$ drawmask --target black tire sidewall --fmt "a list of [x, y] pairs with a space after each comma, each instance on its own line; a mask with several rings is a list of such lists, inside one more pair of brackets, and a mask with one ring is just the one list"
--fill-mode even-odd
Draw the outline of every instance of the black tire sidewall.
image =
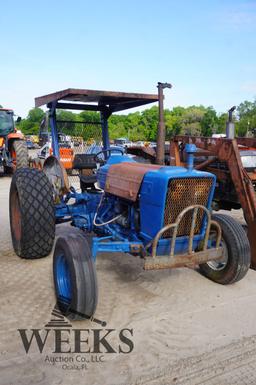
[[[92, 259], [91, 252], [87, 241], [83, 235], [81, 235], [75, 231], [74, 234], [70, 234], [65, 236], [60, 236], [57, 240], [54, 252], [53, 261], [53, 273], [56, 296], [58, 305], [63, 314], [70, 319], [89, 319], [95, 311], [98, 297], [97, 290], [97, 283], [95, 267], [94, 263]], [[71, 282], [71, 301], [69, 305], [64, 304], [59, 300], [58, 295], [56, 271], [57, 256], [61, 254], [63, 255], [68, 265]]]
[[[21, 252], [21, 241], [18, 241], [14, 233], [12, 220], [12, 216], [11, 209], [14, 198], [15, 200], [14, 195], [16, 195], [17, 194], [19, 201], [20, 199], [19, 189], [18, 184], [17, 175], [18, 174], [14, 173], [11, 183], [10, 189], [9, 202], [9, 208], [10, 224], [11, 232], [13, 247], [17, 255], [20, 256]], [[23, 236], [23, 230], [24, 226], [23, 225], [23, 221], [22, 208], [20, 204], [19, 204], [21, 215], [21, 240]]]
[[200, 269], [203, 274], [215, 282], [222, 284], [228, 284], [236, 282], [243, 278], [247, 272], [249, 268], [250, 264], [250, 247], [248, 239], [246, 234], [244, 230], [240, 224], [235, 221], [232, 217], [225, 215], [221, 214], [213, 215], [212, 219], [218, 222], [221, 227], [222, 233], [222, 237], [226, 245], [228, 253], [228, 258], [226, 266], [221, 270], [215, 270], [207, 264], [200, 265]]

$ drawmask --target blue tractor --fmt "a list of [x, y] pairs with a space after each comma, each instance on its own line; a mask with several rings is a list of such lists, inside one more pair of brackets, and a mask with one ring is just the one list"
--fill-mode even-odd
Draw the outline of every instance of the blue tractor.
[[[161, 164], [145, 164], [137, 162], [120, 148], [112, 148], [109, 143], [108, 130], [108, 118], [113, 113], [159, 101], [159, 94], [141, 94], [73, 89], [68, 89], [56, 93], [36, 98], [36, 107], [44, 104], [48, 105], [54, 154], [45, 160], [43, 170], [25, 168], [17, 170], [13, 177], [10, 190], [10, 218], [12, 238], [14, 249], [18, 256], [29, 259], [47, 256], [51, 252], [54, 242], [56, 225], [69, 221], [72, 226], [62, 226], [56, 241], [53, 258], [53, 272], [56, 296], [60, 310], [71, 319], [89, 318], [93, 316], [97, 303], [97, 282], [95, 264], [98, 253], [127, 253], [144, 258], [144, 269], [149, 270], [167, 269], [181, 267], [198, 267], [203, 275], [220, 284], [229, 284], [238, 281], [244, 277], [250, 266], [250, 249], [247, 237], [241, 225], [228, 215], [211, 215], [211, 206], [216, 180], [213, 174], [193, 169], [193, 158], [197, 148], [192, 144], [186, 144], [186, 167], [174, 167]], [[80, 189], [70, 186], [68, 177], [59, 159], [58, 134], [56, 120], [56, 112], [58, 108], [65, 109], [99, 111], [101, 116], [102, 138], [102, 147], [98, 153], [75, 153], [72, 167], [80, 172]], [[164, 146], [162, 131], [158, 137], [158, 146]], [[163, 148], [159, 150], [157, 159], [161, 159]], [[159, 122], [159, 130], [163, 128], [163, 122]]]

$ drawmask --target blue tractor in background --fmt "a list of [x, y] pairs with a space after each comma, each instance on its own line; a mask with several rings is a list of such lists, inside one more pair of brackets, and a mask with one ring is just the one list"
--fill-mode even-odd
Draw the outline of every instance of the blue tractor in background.
[[[127, 253], [144, 258], [144, 270], [154, 270], [181, 267], [199, 267], [203, 275], [220, 284], [229, 284], [238, 281], [244, 277], [250, 266], [250, 249], [247, 237], [241, 225], [232, 218], [224, 215], [211, 215], [211, 206], [216, 180], [213, 174], [193, 169], [193, 158], [196, 148], [193, 144], [186, 144], [187, 167], [163, 166], [164, 146], [162, 92], [164, 85], [158, 83], [159, 95], [69, 89], [41, 97], [36, 98], [36, 106], [48, 104], [54, 155], [46, 159], [43, 170], [24, 168], [17, 171], [13, 177], [10, 190], [10, 218], [13, 246], [18, 256], [29, 259], [47, 256], [51, 252], [54, 242], [56, 225], [69, 221], [72, 226], [63, 226], [56, 241], [53, 258], [53, 272], [56, 295], [58, 305], [63, 314], [72, 319], [90, 318], [94, 314], [97, 303], [97, 282], [95, 264], [98, 253]], [[112, 113], [148, 104], [159, 101], [160, 117], [158, 140], [158, 164], [148, 164], [138, 163], [120, 148], [112, 148], [109, 143], [108, 130], [108, 118]], [[98, 153], [83, 153], [74, 155], [73, 168], [79, 171], [80, 181], [80, 189], [70, 186], [67, 174], [59, 159], [58, 135], [56, 121], [56, 108], [66, 109], [99, 111], [101, 116], [102, 138], [102, 147]]]

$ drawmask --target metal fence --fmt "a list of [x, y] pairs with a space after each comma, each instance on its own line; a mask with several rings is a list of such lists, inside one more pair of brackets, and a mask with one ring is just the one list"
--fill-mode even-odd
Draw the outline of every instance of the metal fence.
[[[71, 148], [73, 152], [73, 157], [77, 154], [90, 153], [97, 153], [102, 145], [102, 140], [101, 121], [71, 121], [57, 120], [57, 127], [59, 135], [59, 147], [67, 147]], [[70, 184], [77, 189], [79, 189], [79, 175], [78, 170], [68, 170]]]

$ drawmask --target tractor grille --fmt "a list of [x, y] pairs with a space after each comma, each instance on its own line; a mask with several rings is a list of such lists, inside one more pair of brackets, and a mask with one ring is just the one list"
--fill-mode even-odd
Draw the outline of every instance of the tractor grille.
[[[170, 224], [175, 222], [180, 212], [187, 207], [193, 205], [200, 205], [207, 206], [209, 194], [211, 190], [213, 182], [213, 178], [182, 178], [178, 179], [170, 180], [167, 193], [164, 220], [164, 225]], [[187, 213], [186, 213], [181, 221], [178, 229], [177, 236], [189, 235], [192, 221], [193, 210]], [[195, 229], [195, 234], [200, 233], [201, 226], [204, 214], [202, 210], [198, 211]], [[173, 230], [172, 228], [164, 233], [164, 238], [171, 237]]]

